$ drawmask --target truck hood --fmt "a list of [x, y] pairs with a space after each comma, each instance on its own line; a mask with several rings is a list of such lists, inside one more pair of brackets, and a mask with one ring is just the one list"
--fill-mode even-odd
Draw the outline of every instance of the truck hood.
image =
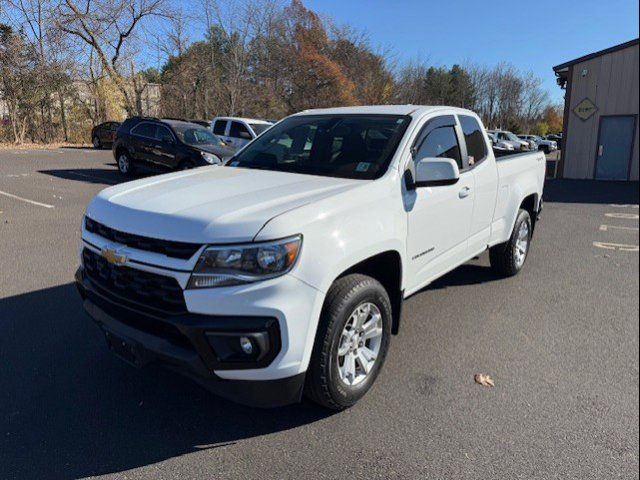
[[154, 238], [193, 243], [219, 243], [251, 241], [269, 220], [285, 212], [358, 186], [362, 181], [240, 168], [213, 166], [147, 178], [122, 184], [105, 189], [94, 198], [87, 208], [87, 216], [110, 227], [121, 231]]

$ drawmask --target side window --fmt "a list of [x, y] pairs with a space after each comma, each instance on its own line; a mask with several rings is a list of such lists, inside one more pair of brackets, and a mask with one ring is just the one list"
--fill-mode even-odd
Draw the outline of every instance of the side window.
[[416, 161], [426, 158], [432, 158], [436, 157], [443, 158], [449, 158], [455, 160], [460, 170], [462, 170], [463, 166], [457, 138], [455, 130], [453, 126], [444, 126], [436, 128], [429, 133], [417, 150], [415, 158]]
[[217, 135], [224, 136], [225, 134], [226, 126], [227, 122], [224, 120], [218, 120], [214, 123], [213, 132], [213, 133]]
[[167, 127], [161, 126], [157, 126], [157, 129], [155, 138], [161, 142], [172, 143], [174, 142], [174, 138], [173, 135]]
[[482, 161], [486, 158], [488, 152], [487, 151], [485, 139], [480, 124], [474, 117], [461, 115], [460, 114], [459, 119], [463, 132], [467, 149], [469, 167]]
[[232, 121], [231, 124], [229, 136], [236, 138], [251, 139], [252, 137], [247, 128], [242, 124], [238, 122]]
[[150, 123], [146, 122], [138, 125], [132, 129], [131, 133], [140, 136], [150, 138], [155, 138], [156, 128], [155, 124]]

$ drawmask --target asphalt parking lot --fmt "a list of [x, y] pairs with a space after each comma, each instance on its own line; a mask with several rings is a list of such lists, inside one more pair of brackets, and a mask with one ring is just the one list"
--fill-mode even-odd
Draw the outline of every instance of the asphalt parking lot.
[[[350, 478], [597, 479], [638, 478], [638, 342], [639, 328], [638, 185], [554, 180], [547, 185], [545, 210], [525, 270], [517, 278], [502, 280], [490, 273], [487, 255], [455, 271], [406, 301], [400, 334], [393, 338], [385, 368], [371, 392], [352, 409], [332, 415], [307, 402], [287, 408], [265, 411], [238, 406], [215, 397], [185, 379], [160, 368], [135, 370], [109, 354], [99, 331], [84, 314], [72, 280], [76, 268], [81, 216], [90, 198], [101, 189], [121, 181], [110, 152], [78, 149], [0, 151], [0, 479], [101, 477], [138, 479], [199, 478], [219, 479]], [[488, 372], [497, 384], [491, 389], [474, 384], [473, 374]]]

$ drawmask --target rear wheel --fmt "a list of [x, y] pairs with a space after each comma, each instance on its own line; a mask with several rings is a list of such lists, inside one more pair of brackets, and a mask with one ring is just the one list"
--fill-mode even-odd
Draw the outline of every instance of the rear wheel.
[[101, 149], [102, 147], [102, 145], [98, 136], [94, 136], [92, 140], [92, 142], [94, 149]]
[[494, 246], [490, 250], [490, 262], [493, 269], [500, 274], [507, 277], [516, 275], [523, 267], [529, 252], [532, 233], [532, 220], [528, 210], [520, 209], [512, 234], [508, 242]]
[[388, 349], [392, 323], [391, 304], [387, 293], [383, 286], [373, 278], [358, 273], [339, 278], [332, 286], [326, 298], [306, 379], [305, 392], [309, 398], [327, 408], [334, 410], [342, 410], [355, 404], [372, 386], [384, 362]]
[[134, 166], [130, 156], [126, 151], [120, 151], [117, 155], [117, 161], [118, 169], [120, 173], [127, 176], [131, 175], [134, 171]]

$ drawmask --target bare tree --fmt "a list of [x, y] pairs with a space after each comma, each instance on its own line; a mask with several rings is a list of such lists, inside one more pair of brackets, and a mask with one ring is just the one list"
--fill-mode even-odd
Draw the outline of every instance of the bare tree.
[[163, 15], [164, 0], [61, 0], [58, 9], [58, 26], [63, 31], [84, 43], [95, 53], [96, 57], [104, 71], [117, 87], [123, 96], [125, 108], [130, 115], [141, 114], [140, 106], [136, 99], [136, 94], [132, 90], [131, 81], [127, 80], [122, 59], [127, 44], [133, 37], [136, 30], [146, 18]]
[[522, 114], [525, 131], [529, 132], [535, 123], [542, 115], [545, 108], [549, 103], [549, 95], [542, 87], [542, 79], [536, 76], [533, 72], [529, 72], [523, 77], [522, 84]]

